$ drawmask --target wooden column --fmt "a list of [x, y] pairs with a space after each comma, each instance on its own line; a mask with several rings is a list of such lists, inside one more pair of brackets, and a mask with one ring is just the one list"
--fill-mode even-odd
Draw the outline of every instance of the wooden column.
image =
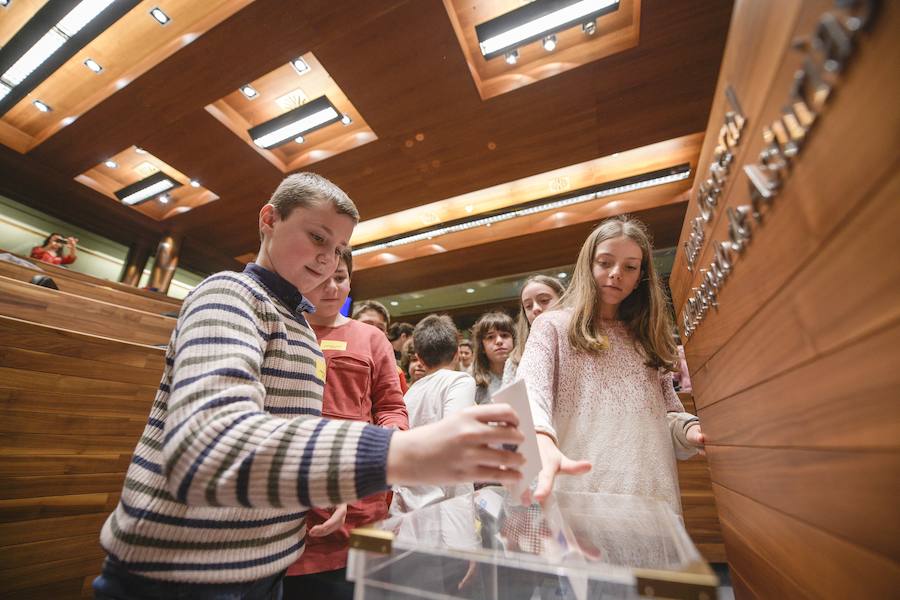
[[147, 242], [140, 240], [133, 243], [130, 247], [119, 280], [120, 282], [130, 286], [137, 287], [150, 256], [151, 247]]
[[181, 242], [181, 238], [176, 238], [171, 234], [164, 237], [158, 245], [156, 254], [148, 285], [149, 288], [164, 293], [168, 291], [172, 278], [177, 267]]
[[900, 482], [900, 370], [896, 367], [900, 337], [900, 158], [899, 80], [895, 69], [900, 60], [900, 2], [739, 0], [736, 4], [716, 95], [670, 283], [707, 446], [711, 476], [737, 598], [893, 598], [900, 587], [900, 516], [896, 505]]

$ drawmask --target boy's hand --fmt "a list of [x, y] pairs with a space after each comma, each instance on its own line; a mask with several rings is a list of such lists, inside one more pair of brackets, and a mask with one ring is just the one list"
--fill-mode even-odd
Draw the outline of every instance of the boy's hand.
[[706, 440], [705, 436], [702, 432], [700, 424], [697, 422], [691, 424], [685, 434], [687, 441], [692, 445], [698, 448], [698, 452], [702, 455], [706, 455], [704, 447]]
[[346, 520], [347, 508], [346, 503], [337, 505], [333, 514], [324, 522], [309, 529], [308, 534], [311, 537], [324, 537], [341, 528]]
[[576, 475], [585, 473], [591, 470], [592, 466], [588, 461], [570, 459], [563, 454], [549, 436], [538, 433], [537, 440], [543, 468], [538, 476], [537, 483], [533, 496], [536, 501], [543, 503], [549, 496], [552, 491], [556, 475], [561, 474]]
[[511, 406], [503, 404], [488, 404], [468, 408], [448, 416], [436, 423], [393, 434], [388, 454], [387, 479], [389, 484], [423, 484], [442, 485], [475, 481], [516, 482], [522, 477], [518, 469], [525, 460], [520, 453], [490, 447], [489, 445], [521, 444], [525, 438], [517, 429], [518, 419]]

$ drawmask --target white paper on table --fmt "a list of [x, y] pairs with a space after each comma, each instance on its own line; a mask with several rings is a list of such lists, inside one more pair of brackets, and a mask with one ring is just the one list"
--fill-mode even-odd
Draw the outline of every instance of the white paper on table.
[[516, 449], [525, 457], [525, 464], [520, 468], [523, 478], [511, 487], [513, 496], [517, 502], [521, 496], [529, 487], [534, 478], [540, 473], [542, 466], [538, 445], [525, 383], [520, 379], [494, 393], [491, 398], [492, 402], [509, 404], [517, 414], [519, 421], [518, 429], [524, 436], [524, 441]]

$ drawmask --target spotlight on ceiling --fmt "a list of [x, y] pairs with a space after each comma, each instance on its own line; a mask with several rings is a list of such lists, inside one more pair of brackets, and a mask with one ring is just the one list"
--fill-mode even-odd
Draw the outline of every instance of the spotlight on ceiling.
[[288, 142], [293, 139], [341, 120], [341, 115], [326, 96], [321, 96], [312, 101], [248, 130], [249, 136], [257, 146], [268, 149], [273, 148]]
[[249, 84], [247, 84], [240, 87], [240, 92], [247, 98], [252, 100], [259, 96], [259, 92]]
[[200, 182], [194, 179], [190, 180], [190, 186], [194, 188], [199, 188], [200, 186]]
[[349, 126], [352, 122], [352, 118], [347, 114], [343, 114], [341, 118], [341, 123], [345, 126]]
[[297, 144], [301, 144], [305, 143], [305, 138], [302, 136], [297, 136], [294, 140]]
[[98, 74], [103, 71], [103, 67], [98, 63], [94, 60], [88, 57], [83, 63], [87, 68], [93, 72]]
[[589, 22], [618, 9], [620, 0], [536, 0], [475, 27], [480, 50], [486, 60], [507, 54], [511, 50], [575, 26]]
[[518, 50], [511, 50], [505, 54], [505, 60], [507, 64], [511, 65], [515, 65], [518, 61], [519, 54]]
[[585, 22], [582, 26], [582, 30], [585, 35], [590, 37], [596, 34], [597, 30], [596, 21], [592, 20], [591, 21]]
[[149, 13], [160, 25], [167, 25], [172, 19], [163, 11], [158, 7], [154, 7], [156, 8], [151, 9]]
[[119, 166], [117, 162], [111, 159], [104, 161], [104, 165], [108, 168], [113, 169], [119, 168], [117, 167]]
[[171, 177], [160, 171], [133, 184], [127, 186], [115, 192], [115, 196], [124, 204], [131, 206], [137, 205], [163, 193], [181, 186], [182, 185]]
[[298, 74], [302, 75], [310, 71], [310, 67], [303, 58], [297, 58], [292, 60], [290, 64], [295, 70]]
[[557, 38], [555, 34], [552, 34], [543, 38], [542, 44], [545, 51], [550, 52], [554, 51], [557, 46]]
[[166, 204], [169, 202], [170, 198], [171, 197], [167, 194], [161, 194], [158, 198], [158, 199], [161, 204]]
[[34, 100], [33, 105], [41, 112], [47, 113], [52, 111], [52, 108], [48, 105], [40, 100]]

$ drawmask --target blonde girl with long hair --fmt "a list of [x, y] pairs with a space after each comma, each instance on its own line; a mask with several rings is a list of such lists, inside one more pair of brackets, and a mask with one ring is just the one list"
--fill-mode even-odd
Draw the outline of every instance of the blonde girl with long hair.
[[[569, 287], [556, 307], [535, 319], [517, 374], [527, 384], [543, 465], [533, 497], [542, 502], [552, 491], [557, 473], [582, 475], [557, 481], [559, 489], [653, 497], [667, 502], [678, 514], [681, 510], [675, 459], [687, 459], [700, 449], [705, 441], [696, 417], [684, 411], [672, 385], [672, 372], [676, 367], [673, 329], [664, 293], [652, 261], [651, 239], [643, 223], [626, 216], [605, 220], [591, 233], [581, 248]], [[572, 455], [588, 460], [570, 460]]]
[[563, 295], [565, 288], [559, 279], [547, 275], [537, 274], [527, 278], [520, 291], [520, 308], [518, 317], [516, 321], [516, 335], [517, 343], [505, 365], [503, 376], [503, 384], [513, 383], [516, 373], [534, 319], [543, 312], [551, 308], [557, 304]]

